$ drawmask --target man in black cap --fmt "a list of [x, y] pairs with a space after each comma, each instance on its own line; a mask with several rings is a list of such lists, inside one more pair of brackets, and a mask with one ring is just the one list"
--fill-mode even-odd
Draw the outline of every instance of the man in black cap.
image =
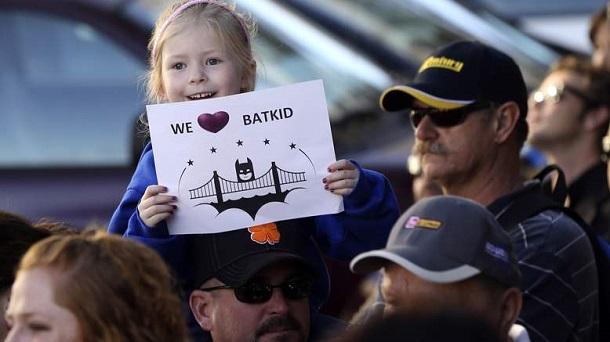
[[364, 252], [352, 260], [351, 267], [355, 273], [367, 273], [384, 268], [381, 292], [385, 306], [384, 313], [405, 312], [418, 316], [428, 315], [432, 316], [445, 312], [461, 311], [479, 318], [490, 326], [503, 340], [507, 340], [511, 327], [513, 336], [521, 334], [521, 342], [527, 334], [522, 327], [513, 326], [521, 307], [520, 275], [510, 239], [490, 212], [480, 205], [468, 199], [451, 196], [435, 196], [420, 200], [403, 214], [393, 227], [385, 249]]
[[300, 219], [276, 222], [228, 232], [193, 236], [194, 283], [196, 288], [190, 295], [189, 304], [194, 317], [202, 328], [210, 333], [213, 341], [312, 341], [340, 331], [344, 326], [339, 321], [317, 314], [317, 306], [321, 303], [312, 303], [310, 297], [311, 291], [328, 292], [329, 281], [326, 269], [320, 270], [317, 265], [324, 265], [321, 255], [309, 234], [308, 219]]
[[[441, 48], [424, 61], [412, 84], [391, 87], [382, 94], [380, 102], [382, 108], [389, 111], [410, 110], [410, 119], [415, 130], [416, 148], [421, 157], [423, 174], [441, 185], [444, 193], [469, 198], [485, 206], [496, 215], [500, 215], [512, 206], [514, 199], [529, 188], [519, 181], [519, 152], [528, 134], [527, 117], [527, 91], [519, 68], [510, 57], [499, 51], [477, 42], [460, 41]], [[598, 334], [598, 283], [596, 266], [590, 242], [581, 227], [559, 210], [548, 209], [507, 228], [522, 272], [523, 307], [518, 321], [525, 326], [533, 341], [596, 341]]]

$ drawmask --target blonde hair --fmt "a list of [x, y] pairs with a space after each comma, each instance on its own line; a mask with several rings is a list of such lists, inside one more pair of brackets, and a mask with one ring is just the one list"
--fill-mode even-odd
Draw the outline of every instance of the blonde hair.
[[247, 80], [247, 85], [241, 92], [250, 91], [254, 89], [256, 78], [256, 63], [253, 56], [251, 43], [255, 33], [255, 28], [250, 19], [236, 11], [234, 5], [229, 5], [223, 2], [213, 0], [207, 1], [185, 0], [173, 3], [162, 13], [156, 22], [152, 37], [148, 45], [150, 56], [149, 64], [150, 68], [147, 79], [147, 93], [150, 103], [159, 103], [165, 101], [162, 76], [162, 55], [163, 47], [168, 38], [180, 31], [185, 25], [206, 25], [209, 29], [214, 31], [229, 53], [235, 57], [243, 73], [243, 78]]
[[53, 291], [56, 303], [69, 310], [77, 317], [84, 341], [184, 341], [189, 339], [180, 300], [175, 292], [175, 284], [166, 265], [156, 252], [143, 245], [98, 230], [76, 235], [60, 236], [52, 236], [37, 243], [24, 255], [17, 273], [35, 268], [45, 268], [52, 272], [55, 282]]

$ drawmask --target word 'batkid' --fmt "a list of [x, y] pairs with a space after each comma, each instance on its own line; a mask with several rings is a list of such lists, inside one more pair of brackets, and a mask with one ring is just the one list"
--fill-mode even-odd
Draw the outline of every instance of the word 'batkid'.
[[293, 110], [289, 107], [281, 108], [269, 110], [261, 111], [260, 113], [246, 114], [242, 115], [243, 119], [244, 125], [248, 125], [273, 121], [291, 118], [293, 115]]

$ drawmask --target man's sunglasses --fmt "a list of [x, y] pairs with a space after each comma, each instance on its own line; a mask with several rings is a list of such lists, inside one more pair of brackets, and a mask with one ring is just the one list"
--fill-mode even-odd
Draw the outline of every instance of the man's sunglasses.
[[236, 298], [241, 302], [251, 304], [258, 304], [267, 302], [272, 296], [274, 288], [280, 288], [284, 297], [290, 300], [298, 300], [303, 299], [309, 296], [313, 285], [313, 278], [304, 276], [300, 277], [291, 278], [280, 284], [276, 285], [269, 284], [260, 279], [253, 279], [238, 287], [234, 287], [225, 285], [199, 289], [203, 291], [211, 291], [223, 289], [233, 289]]
[[410, 117], [413, 128], [417, 128], [426, 115], [435, 126], [446, 128], [456, 126], [461, 124], [465, 121], [469, 114], [481, 109], [488, 108], [492, 105], [488, 102], [476, 102], [465, 106], [454, 109], [445, 110], [433, 108], [413, 108], [410, 112]]

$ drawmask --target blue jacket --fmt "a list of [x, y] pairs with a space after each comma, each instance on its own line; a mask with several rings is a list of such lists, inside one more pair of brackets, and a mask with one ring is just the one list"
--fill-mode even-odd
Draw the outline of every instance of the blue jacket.
[[[348, 262], [356, 255], [364, 251], [381, 248], [384, 246], [392, 226], [399, 216], [398, 204], [388, 180], [381, 173], [361, 168], [357, 165], [360, 171], [360, 179], [352, 194], [344, 198], [344, 211], [339, 214], [316, 216], [312, 233], [320, 248], [327, 256]], [[148, 186], [157, 184], [156, 173], [151, 143], [145, 147], [125, 194], [109, 223], [109, 232], [119, 234], [141, 242], [157, 251], [173, 269], [181, 283], [190, 284], [189, 260], [185, 252], [188, 235], [169, 235], [165, 221], [153, 228], [147, 227], [141, 220], [137, 210], [137, 205]], [[323, 281], [324, 285], [314, 290], [312, 301], [320, 306], [326, 300], [329, 290], [328, 276]]]

